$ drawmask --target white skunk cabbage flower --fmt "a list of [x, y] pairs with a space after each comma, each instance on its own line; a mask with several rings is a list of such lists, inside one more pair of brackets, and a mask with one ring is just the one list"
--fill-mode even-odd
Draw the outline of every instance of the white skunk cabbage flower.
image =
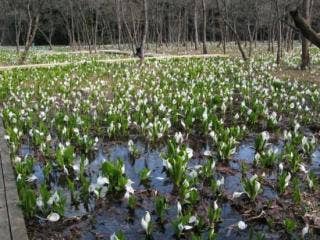
[[182, 207], [180, 202], [178, 200], [177, 205], [177, 210], [178, 216], [182, 214]]
[[279, 166], [280, 173], [282, 173], [284, 168], [284, 167], [283, 163], [280, 163]]
[[234, 192], [233, 195], [232, 199], [233, 197], [233, 199], [238, 198], [243, 194], [245, 193], [243, 192]]
[[306, 165], [300, 164], [299, 163], [299, 167], [300, 171], [304, 173], [305, 174], [309, 173], [308, 172], [308, 171], [305, 166]]
[[56, 213], [51, 213], [47, 216], [47, 220], [51, 222], [56, 222], [60, 220], [60, 215]]
[[186, 151], [189, 159], [191, 159], [193, 156], [193, 150], [191, 148], [187, 148]]
[[270, 137], [269, 133], [266, 131], [265, 131], [261, 133], [262, 137], [262, 138], [264, 141], [268, 141]]
[[102, 186], [106, 185], [104, 184], [109, 184], [109, 179], [105, 177], [99, 176], [97, 179], [97, 185]]
[[149, 234], [149, 229], [151, 218], [149, 211], [146, 211], [146, 215], [141, 219], [141, 225], [143, 229], [144, 229], [147, 234]]
[[305, 224], [307, 225], [302, 229], [302, 237], [304, 237], [307, 233], [308, 235], [309, 229], [309, 224]]
[[175, 133], [175, 136], [174, 136], [176, 143], [180, 144], [183, 143], [183, 136], [181, 132]]
[[247, 224], [243, 221], [239, 221], [237, 225], [240, 230], [245, 230], [247, 228]]

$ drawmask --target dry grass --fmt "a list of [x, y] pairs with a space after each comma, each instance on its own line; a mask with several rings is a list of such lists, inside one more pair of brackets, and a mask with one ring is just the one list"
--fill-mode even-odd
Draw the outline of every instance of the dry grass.
[[273, 72], [274, 76], [284, 80], [296, 80], [304, 82], [308, 82], [320, 84], [320, 67], [318, 66], [313, 66], [312, 68], [308, 70], [304, 70], [288, 68], [279, 67]]

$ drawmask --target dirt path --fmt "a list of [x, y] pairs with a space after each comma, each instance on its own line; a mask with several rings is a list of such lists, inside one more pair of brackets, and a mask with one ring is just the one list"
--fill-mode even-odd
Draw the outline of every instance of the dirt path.
[[[89, 63], [92, 61], [80, 61], [78, 62], [69, 62], [57, 63], [35, 64], [22, 65], [2, 66], [0, 67], [0, 71], [10, 70], [17, 69], [41, 68], [50, 68], [58, 66], [76, 65], [85, 63]], [[185, 58], [183, 59], [194, 58], [202, 58], [223, 57], [228, 57], [228, 55], [218, 54], [208, 54], [206, 55], [160, 55], [147, 57], [144, 59], [148, 60], [153, 59], [159, 60], [164, 59], [162, 60], [171, 59], [180, 59]], [[97, 62], [106, 63], [117, 63], [135, 61], [139, 61], [139, 59], [137, 58], [130, 57], [128, 58], [113, 59], [101, 60], [97, 60]]]
[[[39, 52], [40, 54], [49, 55], [56, 55], [73, 54], [90, 54], [90, 51], [88, 50], [83, 50], [62, 52], [56, 51], [40, 50]], [[91, 54], [104, 53], [111, 54], [128, 55], [132, 55], [132, 52], [128, 51], [114, 50], [101, 49], [96, 51], [92, 50], [91, 53]]]

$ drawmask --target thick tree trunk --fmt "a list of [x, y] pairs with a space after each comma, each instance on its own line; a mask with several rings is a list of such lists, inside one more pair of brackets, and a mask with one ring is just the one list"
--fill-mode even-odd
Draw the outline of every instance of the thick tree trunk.
[[302, 35], [319, 48], [320, 48], [320, 37], [312, 28], [300, 15], [298, 12], [298, 10], [293, 10], [295, 11], [291, 11], [290, 14], [292, 17], [294, 21], [297, 28], [301, 31]]

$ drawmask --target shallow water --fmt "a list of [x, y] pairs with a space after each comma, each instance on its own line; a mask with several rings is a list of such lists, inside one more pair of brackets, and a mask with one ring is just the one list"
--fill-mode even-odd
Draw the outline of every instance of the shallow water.
[[311, 163], [310, 168], [317, 176], [320, 176], [320, 148], [319, 148], [312, 154], [311, 161], [312, 159]]
[[[248, 164], [253, 164], [255, 155], [254, 143], [252, 142], [246, 142], [242, 144], [240, 144], [240, 145], [237, 150], [237, 151], [234, 156], [234, 160], [241, 161], [243, 161]], [[237, 167], [233, 168], [239, 170], [239, 168], [235, 168]]]
[[34, 153], [31, 147], [27, 144], [22, 144], [20, 148], [20, 155], [23, 159], [24, 158], [28, 156], [32, 156]]
[[[89, 210], [82, 203], [75, 207], [71, 203], [70, 193], [63, 182], [63, 174], [55, 170], [51, 174], [51, 184], [52, 190], [60, 190], [66, 197], [67, 204], [66, 206], [65, 217], [70, 218], [78, 216], [83, 216], [88, 214], [94, 216], [91, 220], [83, 221], [73, 225], [64, 231], [64, 236], [70, 236], [70, 230], [75, 227], [79, 228], [81, 239], [89, 240], [98, 238], [107, 239], [115, 232], [121, 229], [124, 233], [127, 239], [144, 239], [144, 235], [140, 223], [141, 218], [145, 215], [145, 211], [150, 211], [152, 215], [152, 220], [154, 223], [154, 230], [153, 235], [154, 239], [171, 239], [174, 233], [173, 228], [170, 222], [176, 218], [176, 196], [172, 194], [173, 186], [169, 180], [163, 168], [163, 163], [160, 154], [166, 151], [166, 148], [152, 149], [139, 141], [135, 143], [140, 152], [140, 156], [134, 160], [130, 157], [130, 153], [126, 144], [110, 144], [99, 147], [95, 154], [93, 159], [89, 159], [89, 163], [86, 169], [86, 173], [91, 182], [96, 182], [97, 178], [101, 174], [100, 170], [101, 164], [105, 161], [114, 161], [120, 158], [125, 162], [125, 175], [134, 182], [133, 187], [135, 189], [138, 200], [138, 204], [134, 213], [130, 212], [127, 207], [127, 203], [123, 200], [115, 201], [108, 203], [108, 198], [97, 205], [94, 197], [90, 199]], [[253, 140], [249, 139], [239, 145], [235, 154], [229, 164], [232, 172], [217, 172], [217, 177], [219, 180], [222, 176], [226, 179], [223, 187], [225, 191], [231, 194], [236, 191], [243, 191], [241, 183], [241, 161], [245, 162], [249, 166], [248, 173], [248, 177], [260, 170], [253, 168], [253, 162], [255, 153]], [[241, 231], [235, 226], [239, 220], [242, 220], [242, 215], [227, 202], [219, 204], [222, 209], [222, 222], [217, 225], [218, 239], [248, 239], [249, 230]], [[154, 213], [154, 200], [150, 194], [156, 191], [170, 199], [170, 206], [167, 213], [167, 221], [162, 229], [156, 222], [157, 217]], [[276, 191], [270, 186], [265, 185], [259, 197], [262, 201], [275, 200], [278, 196]], [[320, 176], [320, 148], [312, 155], [312, 163], [309, 168]], [[144, 185], [140, 183], [139, 172], [146, 167], [151, 170], [150, 181]], [[38, 184], [44, 182], [44, 178], [41, 163], [34, 163], [34, 173], [37, 177]], [[201, 164], [207, 160], [197, 155], [188, 164], [189, 169], [193, 169], [196, 165]], [[269, 231], [267, 225], [259, 223], [260, 224], [250, 224], [255, 230], [267, 233]], [[266, 180], [273, 182], [276, 180], [276, 170], [271, 170], [266, 172]], [[279, 155], [283, 148], [283, 142], [268, 145], [271, 148], [278, 149]], [[26, 145], [21, 148], [21, 155], [32, 154], [32, 150]], [[279, 239], [278, 235], [270, 235], [271, 237], [266, 239]]]
[[224, 176], [225, 180], [224, 189], [228, 191], [231, 195], [234, 192], [239, 192], [243, 191], [241, 184], [241, 175], [242, 174], [238, 173], [235, 175], [226, 175]]
[[[128, 210], [124, 204], [115, 204], [107, 210], [100, 211], [94, 218], [94, 224], [89, 224], [91, 231], [83, 232], [82, 238], [87, 240], [92, 239], [96, 239], [96, 235], [102, 236], [107, 239], [115, 232], [119, 231], [120, 228], [125, 235], [127, 239], [131, 239], [135, 240], [144, 239], [145, 237], [143, 230], [142, 231], [140, 220], [145, 215], [145, 211], [148, 210], [153, 209], [153, 206], [148, 202], [143, 202], [141, 207], [136, 209], [134, 213], [129, 213]], [[162, 239], [166, 236], [174, 235], [170, 223], [164, 224], [164, 229], [161, 230], [157, 223], [155, 223], [156, 216], [152, 215], [151, 218], [154, 223], [154, 233], [153, 235], [154, 239]], [[176, 209], [169, 209], [168, 213], [169, 217], [172, 217]]]

